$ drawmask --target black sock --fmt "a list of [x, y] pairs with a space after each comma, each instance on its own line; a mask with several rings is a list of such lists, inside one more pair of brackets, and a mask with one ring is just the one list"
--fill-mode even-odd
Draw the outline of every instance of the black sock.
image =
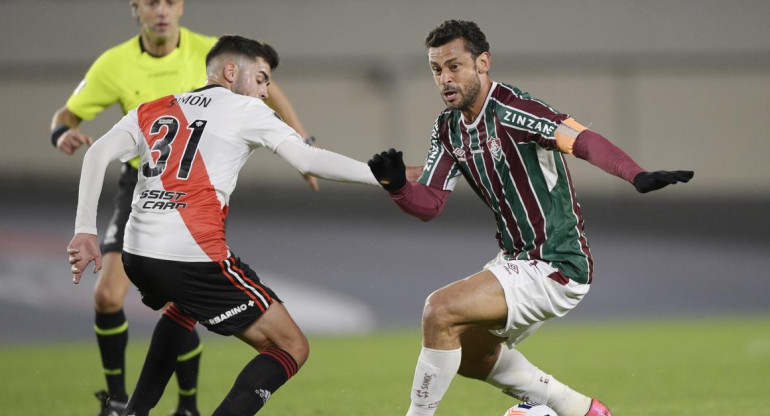
[[176, 366], [176, 360], [193, 326], [186, 327], [170, 318], [164, 314], [156, 324], [146, 358], [135, 390], [128, 403], [128, 411], [134, 411], [137, 416], [149, 414], [150, 410], [158, 403], [169, 380]]
[[237, 378], [233, 387], [212, 416], [251, 416], [258, 412], [264, 405], [272, 394], [292, 376], [298, 371], [297, 363], [291, 355], [283, 349], [271, 348], [264, 351], [247, 364]]
[[197, 405], [196, 401], [197, 393], [197, 383], [199, 366], [202, 350], [202, 346], [197, 331], [193, 330], [187, 337], [181, 353], [177, 358], [176, 368], [175, 370], [179, 387], [179, 395], [178, 410], [182, 410], [197, 411]]
[[125, 352], [128, 339], [128, 324], [122, 309], [114, 313], [105, 313], [95, 312], [95, 331], [100, 352], [109, 395], [111, 399], [121, 402], [127, 402], [127, 395], [125, 385]]

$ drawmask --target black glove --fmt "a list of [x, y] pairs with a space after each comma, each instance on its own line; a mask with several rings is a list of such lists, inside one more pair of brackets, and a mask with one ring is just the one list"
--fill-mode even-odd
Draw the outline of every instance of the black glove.
[[636, 175], [633, 180], [633, 184], [639, 193], [645, 193], [659, 189], [669, 185], [675, 184], [679, 182], [688, 182], [694, 175], [694, 171], [686, 171], [681, 170], [677, 171], [666, 171], [642, 172]]
[[382, 152], [373, 156], [368, 162], [368, 164], [374, 176], [383, 187], [390, 192], [396, 191], [403, 187], [406, 183], [405, 165], [402, 158], [403, 153], [392, 148], [386, 152]]

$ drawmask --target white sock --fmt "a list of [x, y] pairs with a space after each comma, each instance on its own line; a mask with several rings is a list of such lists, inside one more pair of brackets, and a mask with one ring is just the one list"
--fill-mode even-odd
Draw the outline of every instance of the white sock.
[[503, 346], [497, 361], [486, 380], [486, 382], [502, 389], [504, 393], [523, 401], [532, 401], [546, 404], [552, 408], [561, 416], [585, 416], [591, 404], [591, 398], [573, 390], [550, 375], [545, 373], [533, 365], [516, 349], [509, 349]]
[[459, 369], [461, 358], [461, 349], [449, 350], [438, 350], [422, 347], [417, 363], [410, 397], [412, 402], [406, 416], [433, 416], [451, 381]]

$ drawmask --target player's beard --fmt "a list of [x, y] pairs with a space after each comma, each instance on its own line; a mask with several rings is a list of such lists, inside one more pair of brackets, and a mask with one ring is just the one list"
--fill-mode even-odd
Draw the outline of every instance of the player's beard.
[[[466, 85], [458, 88], [445, 88], [442, 92], [442, 98], [447, 106], [449, 108], [453, 110], [465, 111], [475, 102], [481, 89], [481, 85], [480, 78], [477, 76]], [[443, 97], [443, 93], [447, 91], [453, 91], [458, 93], [462, 98], [460, 101], [453, 104], [448, 103]]]
[[238, 76], [235, 80], [233, 84], [233, 91], [237, 94], [255, 97], [256, 98], [260, 98], [250, 92], [248, 88], [246, 88], [246, 84], [241, 76]]

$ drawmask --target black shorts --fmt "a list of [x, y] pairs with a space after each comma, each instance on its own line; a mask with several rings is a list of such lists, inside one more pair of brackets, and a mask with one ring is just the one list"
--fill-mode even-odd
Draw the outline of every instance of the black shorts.
[[134, 191], [138, 178], [138, 170], [134, 168], [128, 163], [124, 163], [121, 167], [121, 172], [118, 185], [118, 192], [114, 198], [114, 212], [101, 243], [101, 251], [104, 255], [109, 252], [122, 252], [125, 228], [131, 212], [131, 205]]
[[180, 308], [192, 316], [211, 331], [223, 335], [232, 335], [244, 329], [263, 314], [272, 303], [280, 300], [270, 288], [262, 283], [254, 271], [234, 255], [220, 262], [184, 262], [156, 259], [123, 252], [122, 257], [125, 271], [132, 282], [140, 291], [143, 303], [155, 310], [159, 310], [168, 302], [173, 302]]

